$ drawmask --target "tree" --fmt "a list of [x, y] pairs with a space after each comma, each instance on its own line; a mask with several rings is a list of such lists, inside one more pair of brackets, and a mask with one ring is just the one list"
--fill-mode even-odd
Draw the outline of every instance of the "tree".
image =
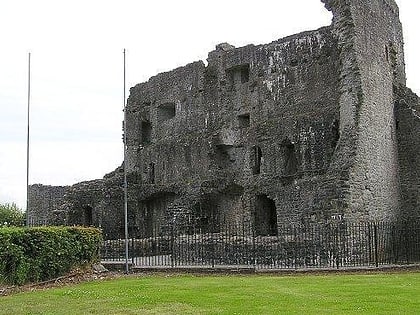
[[14, 203], [11, 204], [8, 203], [4, 204], [0, 204], [0, 228], [6, 226], [23, 226], [24, 224], [24, 214], [22, 210]]

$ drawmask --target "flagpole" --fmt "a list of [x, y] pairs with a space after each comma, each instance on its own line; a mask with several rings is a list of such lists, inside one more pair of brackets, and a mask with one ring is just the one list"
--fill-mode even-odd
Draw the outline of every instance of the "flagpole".
[[29, 160], [30, 146], [29, 142], [30, 138], [30, 109], [31, 77], [31, 54], [29, 51], [28, 56], [28, 84], [27, 105], [27, 151], [26, 172], [26, 226], [30, 227], [29, 206]]
[[124, 203], [124, 216], [125, 238], [125, 273], [128, 274], [129, 270], [128, 261], [129, 257], [128, 248], [128, 195], [127, 172], [127, 162], [126, 158], [127, 144], [126, 118], [126, 51], [124, 48], [123, 52], [124, 66], [123, 76], [124, 76], [123, 82], [124, 90], [123, 94], [124, 100], [123, 104], [124, 112], [124, 126], [123, 130], [124, 134], [123, 136], [124, 148]]

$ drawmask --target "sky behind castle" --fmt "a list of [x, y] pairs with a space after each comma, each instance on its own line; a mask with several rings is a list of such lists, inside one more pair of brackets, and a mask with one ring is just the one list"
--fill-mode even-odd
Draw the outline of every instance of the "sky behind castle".
[[[139, 1], [133, 0], [36, 0], [2, 0], [0, 4], [0, 23], [2, 48], [0, 52], [0, 203], [15, 202], [24, 208], [26, 195], [26, 150], [27, 66], [28, 52], [31, 52], [31, 138], [30, 183], [65, 185], [101, 177], [121, 164], [123, 155], [121, 122], [123, 118], [123, 49], [127, 48], [127, 98], [129, 88], [163, 71], [167, 71], [197, 60], [206, 60], [208, 54], [218, 43], [227, 42], [238, 47], [250, 44], [268, 43], [279, 38], [330, 24], [332, 16], [318, 0], [281, 1], [277, 0], [214, 0], [210, 1], [172, 0]], [[404, 29], [408, 85], [420, 96], [420, 60], [417, 56], [420, 49], [418, 11], [420, 4], [412, 0], [396, 0], [400, 8], [400, 16]]]

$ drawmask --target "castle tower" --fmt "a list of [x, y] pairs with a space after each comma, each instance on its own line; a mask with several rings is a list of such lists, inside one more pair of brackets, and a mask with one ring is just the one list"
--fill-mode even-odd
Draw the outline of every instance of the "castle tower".
[[347, 186], [345, 190], [347, 208], [346, 215], [357, 218], [388, 219], [395, 217], [400, 205], [399, 169], [396, 130], [394, 86], [405, 86], [405, 73], [402, 28], [399, 18], [399, 10], [394, 0], [323, 0], [326, 6], [333, 14], [333, 31], [338, 39], [341, 65], [340, 74], [340, 139], [341, 153], [336, 156], [336, 169], [347, 169]]

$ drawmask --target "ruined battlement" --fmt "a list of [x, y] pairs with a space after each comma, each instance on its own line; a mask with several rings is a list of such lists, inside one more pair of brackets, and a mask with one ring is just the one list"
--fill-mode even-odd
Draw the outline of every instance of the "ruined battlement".
[[[333, 20], [330, 26], [289, 36], [267, 44], [238, 47], [223, 42], [208, 54], [207, 65], [200, 61], [157, 75], [131, 88], [126, 110], [127, 158], [130, 232], [148, 235], [162, 233], [175, 222], [204, 222], [202, 227], [219, 226], [221, 221], [231, 224], [252, 223], [260, 235], [275, 234], [280, 223], [300, 224], [342, 218], [353, 221], [368, 220], [399, 220], [418, 216], [420, 209], [419, 192], [420, 145], [417, 136], [420, 126], [416, 110], [419, 106], [418, 98], [406, 88], [402, 27], [398, 15], [398, 8], [393, 0], [323, 0], [327, 9], [333, 12]], [[122, 174], [119, 168], [104, 179], [70, 187], [57, 199], [69, 221], [81, 224], [86, 222], [103, 227], [108, 235], [121, 233], [122, 217], [115, 209], [122, 208]], [[34, 213], [39, 213], [37, 196], [33, 195]]]
[[[363, 3], [366, 4], [372, 7], [377, 9], [382, 12], [387, 11], [395, 15], [395, 16], [399, 16], [399, 10], [398, 6], [394, 0], [373, 0], [366, 3], [367, 2]], [[355, 1], [350, 1], [330, 0], [321, 0], [325, 5], [328, 10], [332, 10], [333, 7], [346, 6], [348, 6], [355, 3]]]

